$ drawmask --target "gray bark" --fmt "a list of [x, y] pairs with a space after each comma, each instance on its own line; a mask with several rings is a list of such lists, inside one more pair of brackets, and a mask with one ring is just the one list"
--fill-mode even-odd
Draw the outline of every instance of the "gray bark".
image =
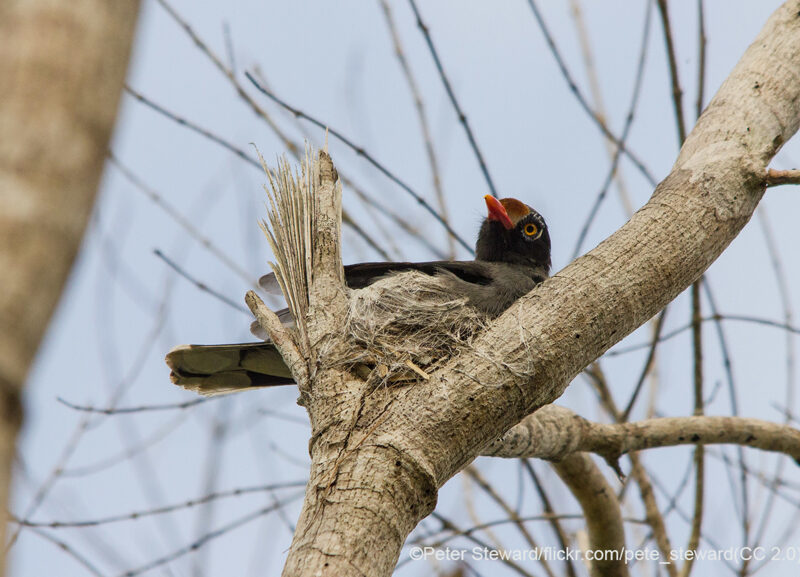
[[688, 137], [670, 174], [658, 185], [651, 198], [620, 230], [517, 302], [476, 339], [473, 349], [452, 359], [428, 378], [410, 386], [370, 389], [354, 375], [321, 363], [347, 344], [339, 331], [342, 321], [344, 293], [336, 247], [338, 231], [328, 222], [316, 256], [329, 264], [316, 270], [310, 293], [311, 350], [304, 352], [307, 367], [297, 375], [312, 425], [312, 469], [302, 512], [283, 575], [390, 575], [407, 535], [435, 506], [438, 489], [494, 441], [532, 412], [556, 400], [580, 370], [654, 315], [702, 275], [747, 223], [765, 190], [767, 164], [797, 129], [800, 118], [800, 0], [791, 0], [773, 15], [720, 89]]
[[[138, 11], [138, 0], [78, 0], [70, 2], [28, 0], [0, 2], [0, 199], [0, 405], [0, 507], [6, 512], [16, 437], [23, 418], [20, 396], [28, 371], [57, 302], [78, 249], [93, 204], [123, 84]], [[0, 519], [0, 543], [5, 543], [5, 521]], [[5, 546], [0, 551], [0, 574], [5, 566]]]

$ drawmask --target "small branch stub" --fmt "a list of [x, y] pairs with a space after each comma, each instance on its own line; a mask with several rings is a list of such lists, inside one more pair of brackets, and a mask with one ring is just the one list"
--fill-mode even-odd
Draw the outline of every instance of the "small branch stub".
[[276, 314], [268, 308], [262, 300], [253, 290], [246, 292], [245, 302], [255, 317], [259, 324], [270, 337], [290, 369], [297, 383], [305, 383], [308, 378], [308, 369], [305, 360], [296, 343], [289, 329], [282, 324]]
[[766, 185], [768, 188], [788, 184], [796, 185], [800, 184], [800, 170], [796, 169], [784, 170], [768, 169], [766, 179]]

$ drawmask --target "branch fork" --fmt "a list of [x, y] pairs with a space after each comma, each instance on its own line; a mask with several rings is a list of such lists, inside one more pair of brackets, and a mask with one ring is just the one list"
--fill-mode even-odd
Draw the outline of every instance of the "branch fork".
[[[435, 506], [437, 489], [485, 450], [503, 453], [493, 442], [538, 409], [531, 419], [561, 418], [552, 404], [581, 370], [650, 318], [697, 279], [746, 225], [764, 192], [767, 165], [800, 124], [800, 0], [790, 0], [774, 13], [710, 103], [686, 140], [670, 175], [657, 187], [650, 201], [611, 237], [526, 295], [475, 337], [472, 350], [457, 355], [412, 385], [370, 389], [343, 365], [329, 364], [322, 353], [335, 352], [347, 301], [338, 246], [342, 195], [328, 154], [319, 154], [319, 171], [303, 172], [306, 178], [316, 175], [319, 196], [313, 200], [313, 266], [304, 268], [308, 303], [307, 340], [295, 341], [295, 350], [287, 346], [288, 356], [301, 354], [308, 368], [308, 410], [312, 427], [312, 466], [303, 509], [283, 575], [391, 575], [407, 535]], [[550, 456], [574, 454], [582, 446], [611, 454], [645, 447], [657, 437], [662, 444], [673, 438], [676, 427], [692, 425], [703, 441], [701, 426], [719, 417], [689, 417], [689, 422], [652, 421], [635, 435], [586, 423], [573, 416], [564, 417], [582, 432], [581, 438], [546, 439]], [[789, 450], [768, 448], [771, 431], [759, 425], [738, 422], [739, 431], [753, 425], [759, 433], [741, 440], [742, 444], [764, 442], [767, 450]], [[771, 69], [773, 80], [754, 91], [751, 80]], [[262, 314], [259, 320], [281, 338], [274, 319]]]

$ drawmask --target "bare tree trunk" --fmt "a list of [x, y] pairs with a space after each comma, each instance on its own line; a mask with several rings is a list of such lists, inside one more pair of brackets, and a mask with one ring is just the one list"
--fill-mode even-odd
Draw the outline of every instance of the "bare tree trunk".
[[[76, 255], [95, 197], [122, 87], [138, 12], [138, 0], [77, 0], [69, 2], [4, 0], [0, 6], [0, 232], [0, 428], [0, 506], [5, 512], [9, 503], [9, 488], [16, 438], [23, 416], [20, 394], [36, 352]], [[5, 519], [0, 524], [0, 543], [5, 543]], [[5, 566], [5, 559], [0, 556], [0, 572]]]
[[[309, 294], [315, 337], [295, 347], [292, 364], [312, 425], [312, 468], [303, 509], [283, 575], [390, 575], [409, 531], [434, 508], [438, 488], [528, 414], [558, 398], [576, 373], [658, 312], [704, 272], [748, 222], [767, 186], [767, 164], [799, 127], [800, 104], [800, 0], [790, 0], [774, 14], [713, 99], [684, 144], [673, 170], [654, 192], [649, 202], [609, 239], [522, 298], [476, 339], [472, 350], [458, 356], [424, 380], [409, 386], [372, 389], [340, 368], [328, 368], [320, 361], [347, 344], [341, 332], [343, 285], [334, 272], [340, 270], [339, 256], [325, 237], [327, 266], [313, 270], [318, 290]], [[276, 341], [286, 337], [274, 321]], [[302, 351], [306, 362], [296, 362], [297, 350]]]

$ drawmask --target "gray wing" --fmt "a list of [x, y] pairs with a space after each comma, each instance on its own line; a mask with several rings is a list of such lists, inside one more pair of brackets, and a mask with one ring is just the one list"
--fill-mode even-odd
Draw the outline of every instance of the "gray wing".
[[165, 360], [171, 370], [170, 379], [175, 384], [203, 395], [208, 396], [231, 393], [259, 387], [293, 384], [291, 373], [279, 353], [271, 343], [247, 343], [224, 345], [182, 345], [174, 348], [167, 355]]
[[[377, 262], [353, 264], [344, 267], [346, 282], [350, 288], [359, 289], [368, 286], [378, 279], [390, 274], [413, 270], [430, 275], [445, 274], [451, 278], [453, 290], [469, 297], [469, 304], [492, 316], [497, 316], [506, 310], [514, 302], [548, 277], [548, 269], [541, 267], [530, 267], [501, 262], [471, 261], [432, 261], [430, 262]], [[275, 275], [271, 273], [261, 277], [258, 282], [262, 289], [272, 294], [281, 294]], [[252, 333], [264, 338], [262, 330], [260, 334]]]

